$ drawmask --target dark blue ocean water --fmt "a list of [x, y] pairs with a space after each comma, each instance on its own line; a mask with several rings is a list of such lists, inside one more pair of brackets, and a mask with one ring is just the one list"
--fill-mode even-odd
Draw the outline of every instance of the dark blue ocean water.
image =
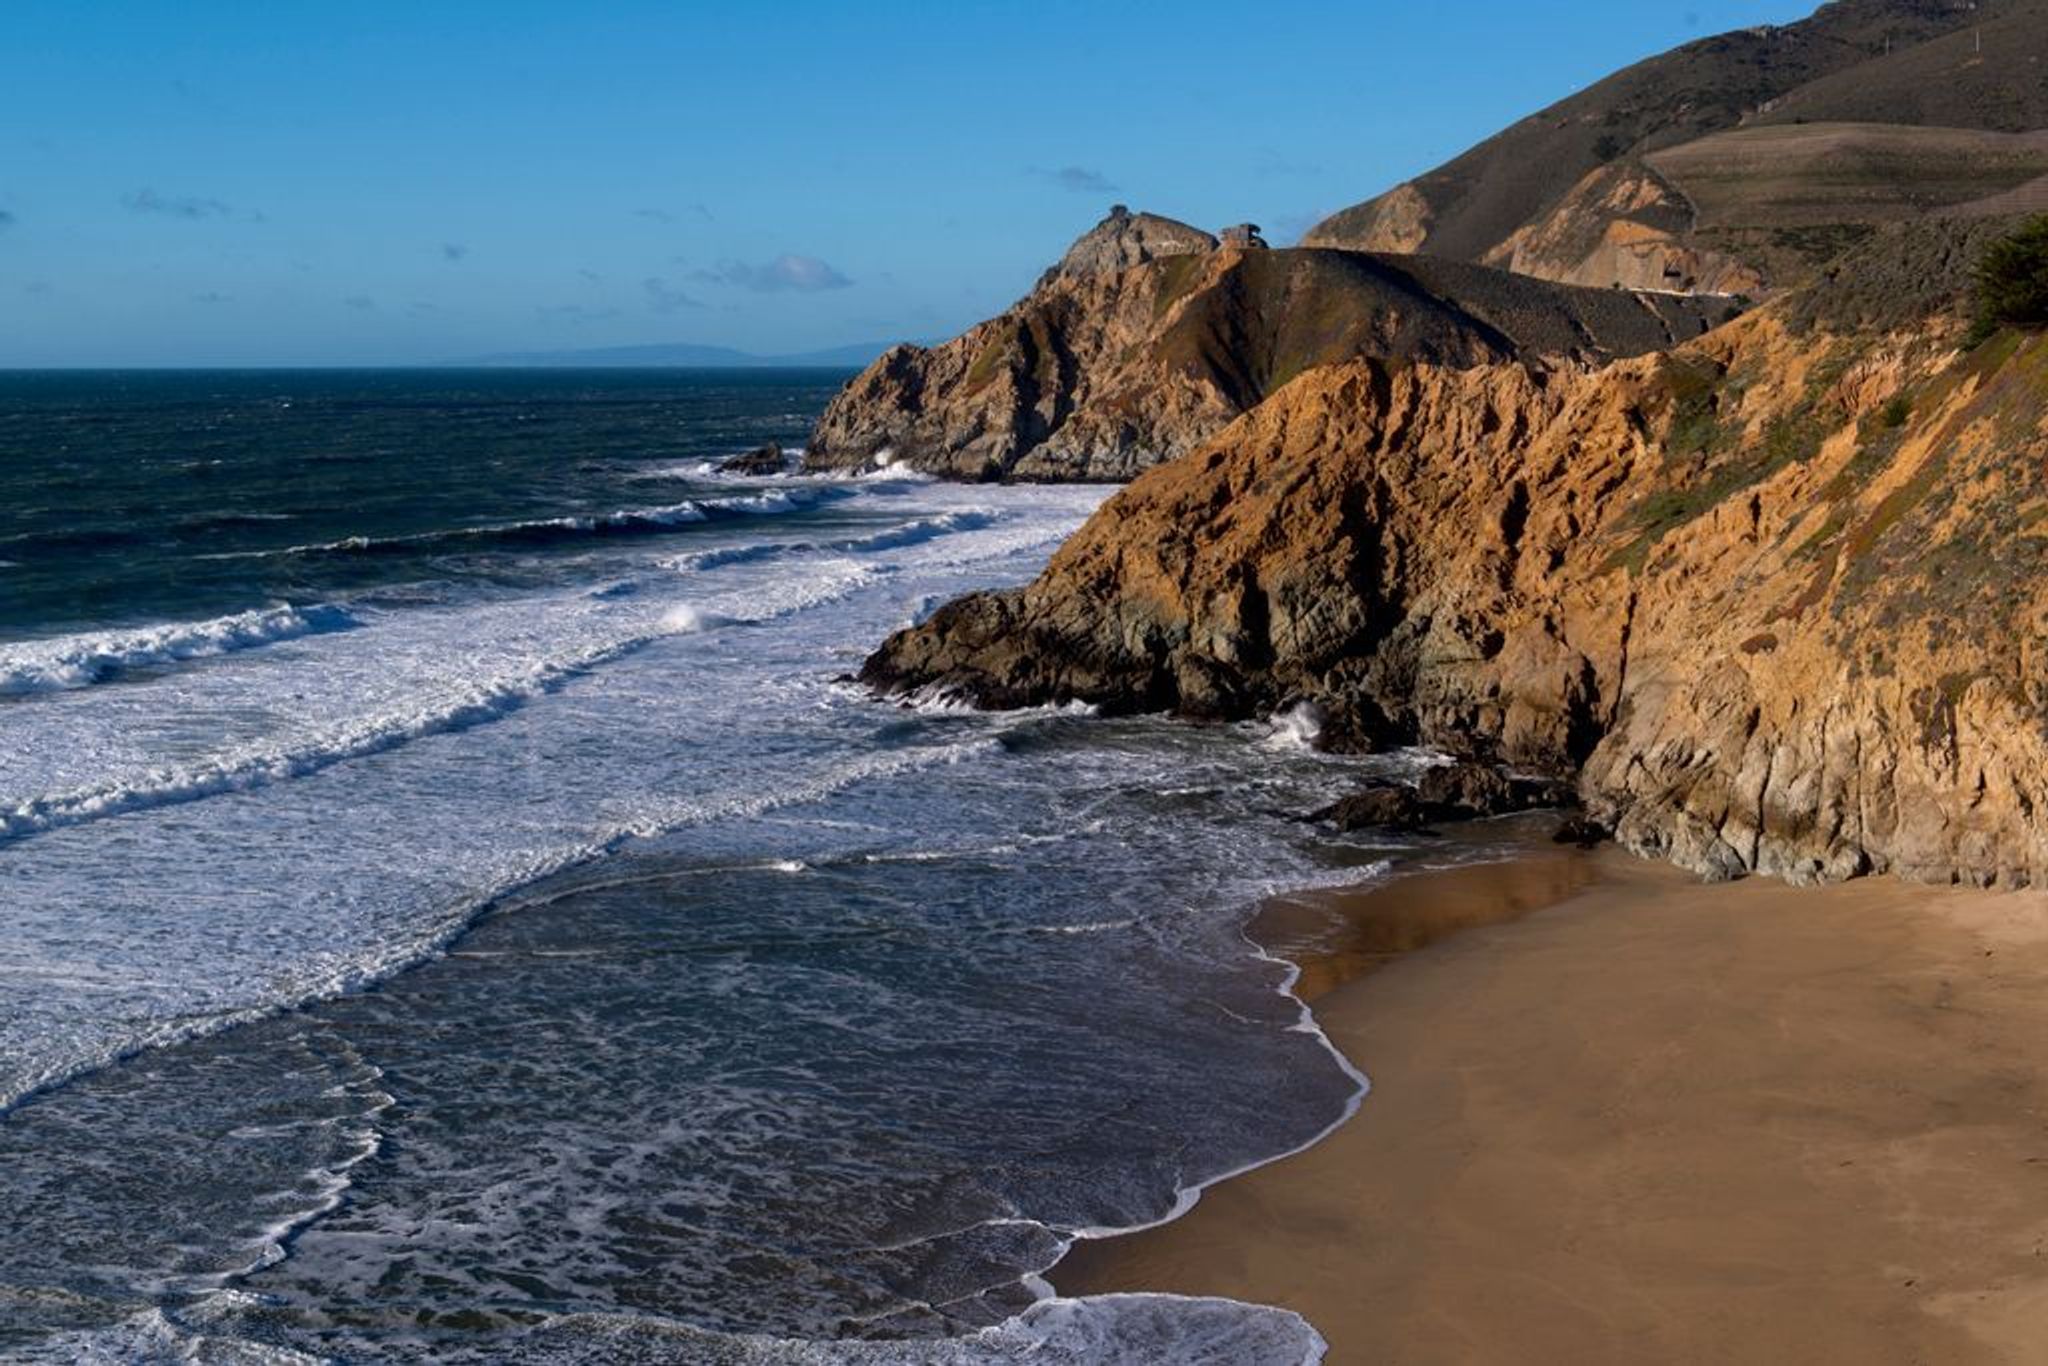
[[1307, 1141], [1344, 1114], [1360, 1088], [1238, 928], [1266, 891], [1364, 877], [1402, 850], [1333, 841], [1290, 819], [1375, 762], [1314, 754], [1291, 724], [1202, 729], [1057, 711], [994, 715], [876, 700], [840, 680], [883, 635], [963, 590], [1026, 579], [1104, 495], [1101, 489], [951, 487], [905, 476], [725, 478], [707, 463], [768, 440], [796, 448], [838, 377], [819, 373], [411, 373], [0, 375], [0, 1335], [0, 1357], [43, 1360], [1303, 1360], [1316, 1340], [1298, 1318], [1249, 1306], [1158, 1297], [1058, 1300], [1056, 1259], [1071, 1241], [1171, 1216], [1203, 1183]]
[[[23, 634], [223, 612], [271, 599], [315, 600], [423, 578], [531, 584], [546, 561], [576, 553], [588, 543], [576, 523], [647, 505], [650, 494], [679, 490], [646, 477], [666, 465], [693, 464], [772, 441], [799, 447], [812, 419], [845, 376], [833, 371], [473, 371], [379, 372], [0, 372], [0, 591], [0, 631]], [[645, 536], [663, 528], [627, 519], [607, 530], [619, 537]]]

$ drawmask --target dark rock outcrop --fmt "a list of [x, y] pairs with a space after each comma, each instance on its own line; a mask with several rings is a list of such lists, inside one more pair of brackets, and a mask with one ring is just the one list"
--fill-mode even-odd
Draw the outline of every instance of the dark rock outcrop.
[[1577, 798], [1571, 787], [1556, 780], [1515, 775], [1489, 763], [1463, 761], [1427, 768], [1412, 786], [1388, 781], [1369, 785], [1311, 814], [1308, 818], [1348, 831], [1367, 829], [1416, 830], [1431, 822], [1453, 821], [1575, 805]]
[[765, 444], [722, 461], [717, 467], [718, 472], [750, 476], [764, 476], [780, 474], [788, 470], [789, 462], [781, 447], [773, 442]]
[[1375, 829], [1408, 833], [1423, 828], [1428, 818], [1422, 800], [1413, 789], [1396, 785], [1369, 788], [1348, 795], [1310, 815], [1307, 819], [1333, 826], [1340, 831], [1349, 832]]
[[1533, 809], [1576, 805], [1576, 795], [1570, 785], [1551, 778], [1516, 775], [1494, 765], [1467, 761], [1432, 767], [1421, 773], [1415, 786], [1418, 797], [1434, 819], [1461, 819], [1508, 814]]
[[1562, 821], [1552, 836], [1553, 843], [1573, 846], [1583, 849], [1591, 849], [1611, 839], [1613, 833], [1597, 821], [1584, 815], [1572, 815]]

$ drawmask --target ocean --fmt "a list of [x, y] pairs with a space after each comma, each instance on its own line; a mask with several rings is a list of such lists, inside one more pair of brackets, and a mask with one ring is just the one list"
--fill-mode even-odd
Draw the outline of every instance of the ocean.
[[1305, 1361], [1319, 1349], [1312, 1327], [1284, 1310], [1168, 1296], [1058, 1297], [1058, 1257], [1071, 1242], [1172, 1218], [1210, 1181], [1309, 1143], [1357, 1106], [1364, 1079], [1331, 1049], [1242, 926], [1271, 891], [1379, 877], [1417, 852], [1391, 839], [1333, 836], [1295, 819], [1365, 773], [1421, 761], [1320, 755], [1297, 720], [1223, 727], [874, 699], [846, 678], [880, 638], [964, 590], [1027, 580], [1108, 490], [947, 485], [887, 470], [855, 478], [720, 476], [715, 461], [767, 441], [795, 450], [843, 375], [826, 372], [411, 372], [0, 374], [0, 1358], [33, 1361]]

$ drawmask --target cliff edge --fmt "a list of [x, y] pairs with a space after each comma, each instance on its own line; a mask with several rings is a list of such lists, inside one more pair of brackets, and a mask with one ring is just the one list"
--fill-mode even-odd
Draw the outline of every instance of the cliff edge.
[[2048, 878], [2048, 814], [2037, 809], [2048, 764], [2048, 475], [2048, 338], [2009, 329], [1967, 346], [1963, 310], [1972, 260], [2003, 225], [1984, 221], [1904, 224], [1882, 232], [1823, 281], [1673, 350], [1582, 371], [1483, 358], [1469, 365], [1351, 361], [1306, 372], [1188, 457], [1145, 474], [1103, 506], [1030, 586], [964, 598], [883, 644], [862, 675], [879, 688], [947, 690], [995, 707], [1084, 698], [1113, 711], [1169, 709], [1193, 718], [1238, 718], [1306, 705], [1340, 749], [1416, 742], [1569, 777], [1628, 845], [1718, 877], [1754, 870], [1810, 881], [1886, 870], [1921, 879], [2021, 885]]

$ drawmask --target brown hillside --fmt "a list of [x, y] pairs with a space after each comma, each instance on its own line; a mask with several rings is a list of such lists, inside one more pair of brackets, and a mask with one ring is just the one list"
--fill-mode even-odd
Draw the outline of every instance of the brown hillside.
[[2048, 132], [2004, 133], [1961, 128], [1852, 123], [1804, 123], [1755, 126], [1727, 132], [1650, 154], [1645, 161], [1683, 193], [1695, 209], [1697, 229], [1806, 228], [1848, 221], [1875, 222], [1909, 217], [2003, 193], [2048, 172]]
[[1321, 246], [1388, 247], [1472, 259], [1568, 283], [1760, 294], [1798, 281], [1882, 222], [1985, 198], [2012, 212], [2024, 201], [2000, 198], [2041, 172], [2025, 172], [2036, 152], [1995, 135], [2048, 126], [2048, 0], [1984, 0], [1979, 4], [1890, 4], [1828, 4], [1802, 23], [1721, 36], [1654, 58], [1507, 130], [1447, 165], [1319, 224], [1304, 240]]
[[2048, 127], [2048, 9], [2036, 0], [2009, 0], [2003, 4], [1986, 1], [1970, 12], [1951, 31], [1918, 43], [1895, 43], [1890, 53], [1819, 77], [1785, 93], [1757, 113], [1753, 121], [1765, 124], [1808, 122], [1859, 122], [1905, 124], [2015, 132]]
[[[1798, 24], [1745, 30], [1704, 39], [1634, 65], [1515, 124], [1443, 166], [1373, 200], [1339, 212], [1309, 230], [1303, 245], [1428, 252], [1468, 260], [1480, 260], [1560, 200], [1594, 168], [1737, 126], [1757, 109], [1811, 82], [1958, 29], [1982, 13], [1961, 0], [1836, 0]], [[2035, 11], [2040, 0], [2006, 0]]]

